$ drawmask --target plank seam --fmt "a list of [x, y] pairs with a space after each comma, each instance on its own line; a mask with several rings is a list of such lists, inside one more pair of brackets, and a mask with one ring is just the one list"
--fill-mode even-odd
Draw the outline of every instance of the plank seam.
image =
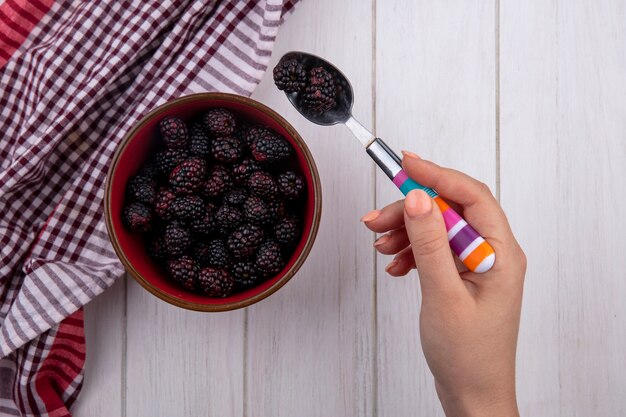
[[122, 326], [122, 344], [121, 367], [121, 397], [122, 405], [121, 409], [122, 417], [127, 417], [127, 345], [128, 347], [127, 338], [127, 317], [128, 295], [128, 275], [126, 274], [124, 278], [125, 281], [124, 286], [124, 299], [123, 303]]
[[249, 328], [248, 323], [248, 307], [244, 311], [244, 324], [243, 357], [243, 386], [242, 390], [243, 410], [243, 417], [248, 417], [248, 405], [247, 401], [248, 397], [248, 343], [248, 332]]
[[496, 197], [498, 201], [500, 201], [501, 175], [501, 169], [500, 165], [501, 161], [500, 154], [501, 139], [500, 134], [500, 0], [495, 0], [495, 149], [495, 155], [496, 159], [495, 163], [496, 167]]
[[[555, 22], [554, 26], [555, 34], [555, 48], [556, 52], [554, 57], [555, 61], [555, 104], [557, 116], [554, 121], [555, 130], [556, 154], [556, 172], [557, 184], [559, 184], [560, 175], [559, 140], [559, 125], [558, 120], [559, 98], [559, 7], [559, 1], [555, 1]], [[562, 334], [561, 329], [562, 324], [560, 296], [561, 269], [560, 268], [561, 252], [557, 249], [556, 259], [557, 281], [557, 315], [558, 337], [557, 341], [558, 345], [558, 352], [563, 352], [562, 347]], [[558, 378], [559, 388], [558, 392], [559, 398], [559, 417], [563, 417], [563, 398], [562, 383], [563, 355], [559, 355]], [[556, 216], [556, 225], [557, 233], [560, 233], [561, 216]]]
[[[372, 388], [372, 417], [378, 417], [378, 393], [379, 389], [378, 368], [378, 314], [377, 301], [378, 297], [377, 292], [378, 273], [377, 266], [377, 254], [375, 249], [372, 244], [373, 260], [372, 307], [372, 334], [371, 338], [372, 360]], [[371, 81], [372, 111], [371, 116], [373, 133], [377, 136], [377, 98], [376, 94], [377, 80], [377, 21], [376, 17], [377, 7], [377, 0], [372, 0], [372, 60]], [[371, 164], [373, 194], [372, 192], [372, 206], [375, 210], [377, 199], [377, 173], [375, 163]]]

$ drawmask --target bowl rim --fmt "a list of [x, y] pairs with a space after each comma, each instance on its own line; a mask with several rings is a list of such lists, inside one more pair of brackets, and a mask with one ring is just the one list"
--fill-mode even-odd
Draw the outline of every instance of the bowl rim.
[[[213, 92], [206, 92], [187, 95], [167, 102], [155, 108], [137, 122], [133, 126], [117, 146], [107, 173], [105, 185], [104, 206], [106, 226], [109, 238], [117, 255], [127, 272], [145, 289], [158, 298], [170, 304], [189, 310], [207, 312], [216, 312], [236, 310], [256, 303], [270, 296], [284, 286], [295, 274], [300, 268], [308, 256], [315, 241], [320, 223], [322, 204], [321, 182], [315, 162], [308, 147], [300, 135], [290, 123], [275, 111], [267, 106], [249, 97], [229, 93]], [[203, 304], [180, 299], [164, 291], [147, 281], [133, 266], [121, 248], [112, 221], [112, 211], [110, 207], [113, 174], [121, 156], [131, 139], [144, 125], [172, 107], [188, 102], [206, 100], [218, 100], [232, 102], [251, 107], [267, 115], [284, 128], [298, 145], [304, 156], [310, 170], [314, 189], [314, 197], [312, 224], [303, 249], [294, 263], [282, 276], [276, 283], [262, 291], [246, 299], [227, 303], [215, 304]]]

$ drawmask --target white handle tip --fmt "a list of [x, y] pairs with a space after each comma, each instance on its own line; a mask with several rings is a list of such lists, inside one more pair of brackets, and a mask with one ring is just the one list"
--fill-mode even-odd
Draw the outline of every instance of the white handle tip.
[[488, 271], [492, 268], [495, 263], [495, 254], [493, 253], [488, 256], [475, 268], [474, 272], [479, 273], [483, 273]]

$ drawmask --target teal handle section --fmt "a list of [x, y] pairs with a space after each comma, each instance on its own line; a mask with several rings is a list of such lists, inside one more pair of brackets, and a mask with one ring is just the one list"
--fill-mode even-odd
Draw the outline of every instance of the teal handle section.
[[408, 176], [404, 170], [400, 170], [392, 180], [395, 184], [405, 196], [412, 190], [417, 189], [425, 191], [427, 194], [433, 198], [437, 197], [438, 195], [433, 189], [424, 186], [416, 182]]
[[424, 191], [429, 190], [428, 188], [420, 184], [409, 178], [409, 179], [402, 184], [399, 188], [402, 193], [406, 196], [411, 190], [417, 189], [424, 190]]

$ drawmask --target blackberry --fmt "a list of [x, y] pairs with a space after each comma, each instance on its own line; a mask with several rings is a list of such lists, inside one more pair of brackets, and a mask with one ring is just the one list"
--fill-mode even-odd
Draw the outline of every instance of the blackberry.
[[247, 136], [245, 138], [244, 143], [251, 147], [255, 140], [260, 139], [258, 138], [272, 137], [277, 135], [275, 132], [263, 126], [258, 125], [249, 128], [247, 132]]
[[181, 119], [174, 117], [169, 117], [169, 116], [162, 119], [159, 123], [159, 128], [164, 142], [167, 148], [174, 149], [184, 148], [187, 144], [188, 140], [188, 133], [186, 124]]
[[267, 206], [270, 211], [271, 215], [274, 219], [282, 219], [287, 214], [287, 210], [284, 203], [281, 199], [275, 198], [270, 198], [265, 200]]
[[154, 204], [156, 193], [156, 181], [153, 179], [142, 175], [138, 175], [131, 178], [128, 182], [126, 188], [126, 194], [129, 201], [134, 202], [140, 202], [149, 205]]
[[215, 220], [220, 229], [222, 233], [226, 233], [233, 229], [240, 224], [243, 218], [242, 214], [240, 210], [232, 206], [225, 204], [219, 208], [215, 214]]
[[182, 255], [189, 247], [191, 243], [191, 237], [188, 229], [184, 227], [181, 223], [175, 222], [167, 224], [164, 235], [164, 239], [165, 247], [169, 255], [176, 257]]
[[206, 157], [210, 155], [211, 151], [211, 141], [205, 130], [203, 126], [199, 124], [196, 124], [192, 126], [190, 133], [189, 150], [191, 154], [202, 157]]
[[152, 229], [152, 224], [153, 216], [150, 207], [140, 202], [134, 202], [124, 208], [122, 216], [123, 222], [128, 229], [135, 232], [146, 232]]
[[277, 194], [278, 190], [278, 186], [275, 180], [268, 172], [258, 171], [251, 174], [247, 181], [247, 184], [250, 191], [253, 194], [264, 198], [271, 197]]
[[208, 267], [202, 269], [199, 274], [198, 281], [200, 290], [205, 294], [211, 297], [225, 297], [231, 294], [234, 288], [234, 278], [226, 270]]
[[227, 268], [232, 264], [232, 260], [224, 242], [220, 239], [214, 239], [205, 244], [202, 248], [202, 253], [196, 253], [203, 261], [203, 265], [206, 265], [218, 268]]
[[253, 254], [261, 244], [264, 236], [263, 230], [258, 226], [250, 224], [243, 224], [236, 228], [228, 237], [226, 243], [228, 249], [232, 256], [237, 259], [244, 258]]
[[173, 169], [169, 178], [169, 183], [172, 190], [179, 195], [186, 195], [191, 194], [199, 188], [203, 181], [206, 175], [206, 163], [201, 157], [190, 157]]
[[181, 163], [189, 157], [187, 150], [177, 149], [166, 149], [156, 154], [155, 158], [155, 162], [156, 168], [158, 173], [165, 177], [169, 177], [172, 170]]
[[233, 134], [233, 137], [237, 139], [243, 144], [247, 145], [248, 146], [252, 143], [249, 139], [252, 127], [250, 125], [244, 124], [240, 124], [235, 130]]
[[307, 89], [307, 93], [304, 98], [305, 107], [312, 115], [319, 116], [325, 112], [334, 108], [337, 106], [336, 102], [334, 99], [324, 95], [318, 90], [311, 91], [310, 89]]
[[337, 103], [335, 99], [337, 90], [332, 75], [322, 67], [312, 68], [309, 74], [309, 83], [306, 88], [303, 100], [306, 108], [312, 113], [316, 115], [320, 115], [325, 112], [337, 106]]
[[261, 170], [261, 165], [253, 159], [245, 159], [234, 166], [232, 171], [233, 175], [234, 181], [239, 184], [246, 182], [250, 175], [254, 172]]
[[304, 66], [294, 59], [290, 60], [284, 60], [279, 62], [273, 69], [273, 78], [275, 84], [279, 90], [283, 90], [288, 93], [293, 93], [298, 92], [304, 89], [307, 82], [307, 74]]
[[169, 211], [171, 204], [176, 198], [176, 196], [173, 191], [165, 187], [161, 187], [155, 197], [155, 202], [154, 206], [156, 214], [163, 219], [168, 220], [170, 219], [170, 215]]
[[213, 198], [221, 196], [224, 192], [230, 189], [231, 185], [231, 179], [228, 170], [222, 166], [217, 165], [209, 170], [206, 181], [201, 185], [200, 192], [207, 197], [213, 197]]
[[152, 180], [156, 180], [156, 179], [158, 172], [156, 165], [154, 162], [150, 162], [145, 164], [140, 168], [138, 175]]
[[303, 191], [305, 187], [305, 181], [303, 177], [299, 174], [293, 171], [287, 171], [287, 172], [280, 174], [277, 179], [278, 186], [281, 193], [285, 198], [290, 199], [296, 199], [301, 196]]
[[291, 154], [291, 145], [283, 138], [274, 133], [270, 135], [259, 136], [253, 140], [251, 147], [252, 155], [257, 162], [274, 163], [287, 159]]
[[336, 90], [335, 81], [331, 73], [322, 67], [313, 67], [309, 72], [309, 85], [311, 86], [330, 89], [328, 92], [333, 92], [330, 90]]
[[255, 264], [260, 274], [265, 277], [269, 277], [275, 275], [282, 270], [285, 263], [281, 254], [281, 249], [278, 243], [271, 240], [268, 240], [261, 245], [258, 250]]
[[232, 137], [221, 137], [213, 140], [211, 147], [211, 154], [215, 160], [225, 163], [234, 163], [242, 157], [243, 153], [243, 148], [240, 141]]
[[242, 261], [235, 263], [231, 269], [231, 274], [234, 278], [236, 289], [243, 290], [255, 286], [260, 280], [257, 270], [253, 263], [248, 261]]
[[229, 111], [225, 109], [211, 109], [202, 118], [206, 131], [213, 136], [225, 136], [230, 135], [234, 132], [236, 123], [234, 115]]
[[204, 216], [205, 208], [205, 204], [199, 196], [183, 196], [177, 198], [171, 202], [171, 205], [169, 209], [169, 214], [174, 220], [189, 221], [197, 218], [201, 218]]
[[193, 256], [200, 266], [203, 267], [207, 265], [209, 254], [209, 247], [207, 242], [203, 241], [198, 241], [193, 249]]
[[281, 220], [273, 226], [273, 235], [276, 241], [283, 246], [283, 248], [289, 249], [296, 243], [300, 235], [299, 225], [297, 220], [293, 217], [288, 217]]
[[243, 206], [243, 213], [246, 220], [251, 223], [261, 225], [265, 225], [273, 221], [272, 213], [266, 204], [260, 197], [254, 196], [248, 197]]
[[167, 270], [172, 279], [186, 289], [192, 291], [196, 290], [200, 268], [196, 261], [192, 258], [188, 256], [184, 256], [178, 259], [169, 260], [167, 263]]
[[194, 233], [202, 235], [209, 235], [218, 232], [218, 226], [215, 220], [215, 206], [211, 203], [207, 203], [204, 213], [201, 217], [195, 218], [189, 222], [189, 226]]
[[246, 200], [249, 194], [245, 190], [241, 188], [237, 188], [230, 191], [225, 194], [224, 198], [224, 202], [230, 205], [235, 206], [241, 206]]
[[149, 257], [157, 261], [164, 261], [167, 257], [167, 252], [164, 243], [163, 237], [159, 235], [149, 236], [146, 240], [146, 250]]

